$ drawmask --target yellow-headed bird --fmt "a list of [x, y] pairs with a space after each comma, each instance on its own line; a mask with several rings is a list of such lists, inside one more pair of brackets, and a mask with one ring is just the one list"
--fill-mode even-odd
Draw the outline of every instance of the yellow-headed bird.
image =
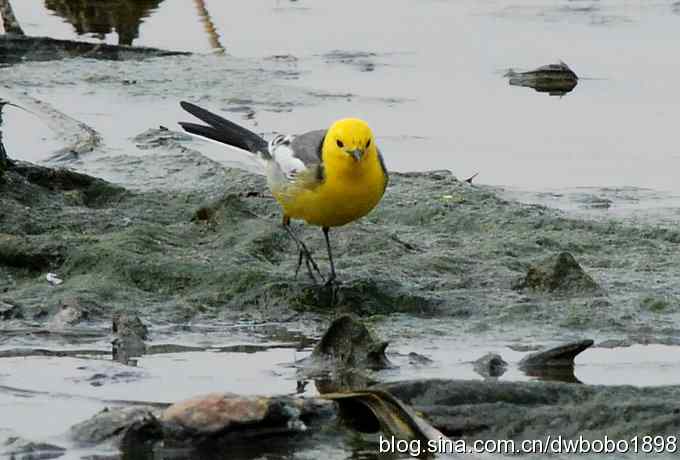
[[388, 173], [372, 132], [366, 122], [355, 118], [347, 118], [336, 121], [326, 130], [317, 130], [298, 135], [277, 135], [269, 142], [249, 130], [188, 102], [180, 102], [184, 109], [210, 126], [181, 122], [181, 127], [189, 133], [197, 135], [248, 151], [256, 155], [264, 167], [269, 187], [282, 209], [284, 228], [298, 245], [299, 253], [298, 270], [304, 257], [310, 277], [316, 281], [313, 270], [320, 274], [318, 267], [306, 246], [290, 228], [290, 219], [301, 219], [310, 224], [320, 226], [324, 233], [330, 265], [330, 274], [325, 283], [334, 283], [336, 275], [329, 238], [329, 228], [341, 226], [363, 217], [375, 207], [383, 196], [388, 180]]

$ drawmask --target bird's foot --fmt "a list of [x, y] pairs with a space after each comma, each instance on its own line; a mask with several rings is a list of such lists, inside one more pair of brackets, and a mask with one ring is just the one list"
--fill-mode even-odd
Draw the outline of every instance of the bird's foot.
[[335, 272], [332, 272], [328, 277], [324, 284], [325, 287], [338, 287], [342, 284], [340, 280], [338, 280]]
[[336, 274], [333, 272], [328, 275], [328, 279], [323, 284], [318, 286], [319, 292], [318, 294], [321, 304], [330, 307], [337, 306], [340, 300], [340, 293], [341, 281], [337, 279]]

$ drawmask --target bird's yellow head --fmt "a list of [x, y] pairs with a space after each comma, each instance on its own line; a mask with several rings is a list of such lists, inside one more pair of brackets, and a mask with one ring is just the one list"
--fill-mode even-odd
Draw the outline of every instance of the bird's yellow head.
[[375, 152], [375, 140], [372, 132], [367, 123], [362, 120], [354, 118], [346, 118], [337, 121], [331, 125], [327, 132], [324, 140], [323, 149], [324, 161], [343, 161], [352, 160], [352, 162], [360, 163], [372, 153]]

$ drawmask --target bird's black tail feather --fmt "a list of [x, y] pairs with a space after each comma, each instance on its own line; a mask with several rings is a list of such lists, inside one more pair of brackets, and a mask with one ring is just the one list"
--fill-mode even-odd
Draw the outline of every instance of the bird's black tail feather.
[[268, 147], [268, 143], [259, 135], [226, 119], [195, 105], [185, 101], [181, 101], [180, 104], [185, 110], [209, 125], [207, 126], [185, 122], [179, 122], [180, 126], [187, 132], [255, 153], [262, 154], [265, 158], [269, 156]]

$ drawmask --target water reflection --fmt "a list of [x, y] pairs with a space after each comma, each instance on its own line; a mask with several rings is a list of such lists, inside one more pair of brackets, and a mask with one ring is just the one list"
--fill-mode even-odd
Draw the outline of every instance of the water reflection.
[[63, 18], [72, 25], [78, 35], [91, 34], [103, 40], [110, 33], [117, 32], [119, 45], [132, 45], [133, 41], [139, 37], [139, 27], [143, 20], [155, 10], [164, 0], [45, 0], [45, 6], [55, 14]]

